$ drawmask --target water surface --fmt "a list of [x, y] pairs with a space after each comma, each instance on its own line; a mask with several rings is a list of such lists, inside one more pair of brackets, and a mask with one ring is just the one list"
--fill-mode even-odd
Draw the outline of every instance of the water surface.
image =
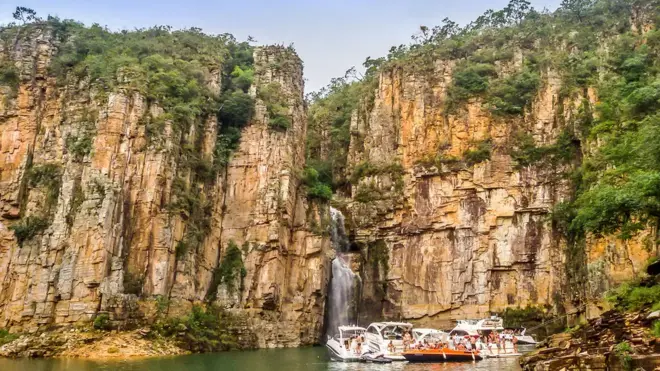
[[478, 370], [520, 370], [517, 359], [487, 359], [477, 362], [437, 364], [411, 364], [399, 362], [386, 365], [379, 364], [349, 363], [332, 362], [328, 359], [325, 347], [310, 347], [308, 348], [230, 352], [132, 360], [120, 360], [94, 361], [75, 359], [0, 359], [0, 370], [5, 371], [84, 371], [107, 370], [130, 371], [216, 371], [220, 370], [253, 371], [345, 371], [406, 371], [439, 370], [465, 371]]

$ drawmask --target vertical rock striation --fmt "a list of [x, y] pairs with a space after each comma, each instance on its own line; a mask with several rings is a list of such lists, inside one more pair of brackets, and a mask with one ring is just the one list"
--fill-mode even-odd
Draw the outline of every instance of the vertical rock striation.
[[[541, 163], [518, 167], [510, 155], [518, 132], [530, 134], [539, 146], [554, 144], [563, 130], [574, 130], [569, 124], [581, 101], [593, 106], [597, 100], [595, 92], [588, 90], [575, 102], [559, 96], [560, 82], [555, 70], [546, 70], [531, 109], [522, 116], [495, 116], [475, 97], [455, 112], [446, 111], [447, 92], [455, 62], [436, 60], [432, 72], [415, 71], [411, 66], [395, 67], [381, 72], [374, 102], [364, 102], [352, 117], [349, 166], [359, 180], [352, 185], [352, 196], [344, 201], [356, 242], [363, 252], [365, 282], [361, 315], [363, 320], [382, 316], [448, 327], [454, 319], [480, 317], [512, 307], [545, 306], [569, 312], [582, 304], [571, 297], [579, 288], [568, 287], [567, 246], [551, 220], [550, 213], [554, 205], [571, 197], [570, 183], [566, 173], [573, 165]], [[590, 293], [596, 297], [615, 284], [634, 276], [653, 253], [646, 248], [644, 236], [627, 242], [617, 241], [613, 238], [588, 241], [585, 253], [588, 259]], [[469, 162], [464, 154], [480, 145], [487, 142], [491, 153], [487, 160]], [[372, 170], [359, 176], [366, 163]], [[516, 69], [515, 56], [511, 65], [499, 67]]]
[[[198, 138], [203, 156], [212, 157], [218, 123], [214, 116], [206, 118], [202, 126], [192, 126], [189, 131], [178, 135], [168, 120], [156, 139], [147, 135], [144, 116], [158, 117], [164, 110], [131, 87], [129, 77], [119, 79], [121, 83], [111, 94], [101, 94], [87, 78], [64, 84], [49, 75], [49, 67], [60, 43], [48, 26], [36, 25], [19, 29], [13, 41], [0, 44], [0, 59], [14, 64], [21, 75], [17, 89], [3, 86], [0, 92], [0, 324], [15, 331], [34, 331], [47, 325], [65, 325], [90, 321], [100, 312], [108, 312], [114, 320], [127, 323], [149, 320], [154, 313], [155, 298], [167, 298], [169, 316], [184, 315], [193, 304], [204, 302], [213, 293], [218, 304], [243, 317], [256, 333], [259, 347], [297, 346], [316, 342], [320, 336], [330, 264], [327, 252], [331, 250], [328, 238], [310, 231], [310, 221], [328, 212], [308, 204], [298, 179], [304, 160], [306, 114], [303, 98], [302, 64], [292, 51], [279, 47], [260, 47], [254, 53], [256, 78], [250, 93], [255, 96], [262, 85], [278, 81], [286, 98], [292, 125], [284, 132], [269, 129], [265, 103], [258, 101], [255, 115], [242, 132], [240, 147], [213, 182], [196, 182], [181, 162], [180, 143]], [[170, 210], [178, 180], [186, 178], [193, 192], [209, 207], [210, 230], [197, 249], [177, 252], [177, 245], [193, 222]], [[230, 241], [240, 246], [246, 275], [234, 291], [213, 279]], [[211, 74], [205, 77], [210, 90], [220, 89], [220, 64], [210, 67]], [[92, 150], [78, 154], [74, 147], [84, 137]], [[26, 227], [26, 238], [18, 240], [11, 228]]]

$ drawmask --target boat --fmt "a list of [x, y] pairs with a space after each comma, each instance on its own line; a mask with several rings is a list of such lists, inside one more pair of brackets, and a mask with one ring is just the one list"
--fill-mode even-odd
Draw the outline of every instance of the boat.
[[531, 335], [527, 335], [525, 334], [526, 330], [526, 328], [506, 328], [513, 331], [514, 335], [517, 339], [518, 344], [527, 345], [533, 345], [537, 344], [537, 342]]
[[328, 336], [326, 344], [331, 359], [336, 361], [351, 362], [359, 362], [363, 361], [363, 357], [364, 350], [359, 354], [350, 349], [351, 339], [356, 336], [364, 336], [366, 329], [362, 327], [354, 326], [339, 326], [337, 333], [333, 336]]
[[490, 318], [478, 320], [458, 320], [456, 326], [450, 331], [450, 336], [459, 335], [467, 335], [471, 336], [486, 335], [492, 331], [502, 331], [504, 330], [502, 318], [494, 316], [490, 317]]
[[[396, 361], [405, 361], [406, 359], [400, 354], [404, 351], [403, 338], [403, 334], [412, 330], [413, 324], [402, 322], [376, 322], [369, 325], [365, 333], [365, 348], [369, 351], [376, 354], [382, 354], [383, 357]], [[390, 352], [388, 348], [390, 341], [394, 347], [394, 351]]]
[[402, 352], [402, 356], [408, 361], [412, 363], [418, 363], [422, 362], [429, 363], [454, 362], [461, 362], [481, 360], [483, 358], [478, 351], [455, 350], [447, 348], [443, 348], [441, 349], [417, 350], [411, 350]]
[[436, 343], [440, 341], [446, 342], [448, 338], [448, 333], [441, 330], [428, 328], [414, 328], [412, 331], [414, 341], [417, 343], [421, 343], [425, 340], [430, 341], [428, 342]]
[[[493, 331], [500, 333], [504, 331], [503, 320], [495, 315], [489, 318], [477, 320], [458, 320], [456, 326], [449, 333], [450, 337], [459, 336], [467, 336], [472, 337], [477, 336], [488, 335]], [[483, 357], [492, 358], [516, 357], [522, 354], [515, 351], [515, 347], [512, 340], [514, 335], [518, 341], [518, 344], [536, 344], [535, 340], [530, 335], [524, 335], [524, 329], [519, 333], [523, 336], [515, 335], [516, 331], [512, 329], [513, 334], [504, 334], [505, 338], [503, 346], [491, 343], [490, 346], [482, 343], [479, 349]]]
[[[477, 320], [458, 320], [456, 326], [450, 333], [451, 336], [458, 334], [459, 335], [467, 335], [471, 336], [482, 335], [486, 335], [492, 331], [496, 331], [500, 332], [505, 330], [502, 319], [495, 316], [493, 316], [487, 319]], [[511, 330], [516, 338], [518, 344], [529, 345], [534, 345], [538, 342], [530, 335], [525, 334], [526, 330], [525, 328], [506, 328], [506, 330]]]
[[392, 363], [392, 360], [384, 357], [383, 354], [376, 354], [369, 352], [366, 353], [361, 356], [361, 361], [367, 363], [374, 363], [385, 364]]

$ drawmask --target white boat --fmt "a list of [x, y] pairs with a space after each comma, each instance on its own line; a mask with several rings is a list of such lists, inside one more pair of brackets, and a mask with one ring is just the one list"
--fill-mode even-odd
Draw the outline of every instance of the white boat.
[[[404, 351], [403, 338], [404, 332], [411, 332], [413, 325], [409, 323], [399, 322], [376, 322], [369, 325], [365, 333], [365, 347], [371, 352], [375, 354], [382, 354], [385, 358], [397, 361], [403, 361], [407, 360], [400, 354]], [[391, 352], [387, 349], [391, 341], [395, 351]]]
[[[450, 337], [459, 336], [478, 336], [487, 335], [494, 331], [501, 333], [505, 330], [502, 319], [495, 316], [489, 318], [478, 320], [458, 320], [455, 328], [451, 330]], [[522, 355], [514, 350], [517, 349], [512, 342], [514, 335], [520, 344], [536, 344], [535, 340], [530, 335], [524, 335], [524, 328], [520, 335], [512, 334], [505, 334], [503, 343], [491, 343], [491, 345], [480, 343], [479, 349], [484, 357], [494, 358], [515, 357]]]
[[499, 332], [504, 330], [502, 318], [494, 316], [490, 317], [490, 318], [478, 320], [458, 320], [456, 326], [450, 333], [451, 336], [456, 335], [468, 335], [472, 336], [481, 335], [486, 335], [492, 331], [497, 331]]
[[517, 339], [518, 340], [518, 344], [529, 345], [533, 345], [537, 344], [537, 342], [531, 335], [527, 335], [525, 334], [526, 330], [525, 328], [514, 328], [513, 331], [514, 331], [514, 335]]
[[437, 343], [439, 341], [446, 342], [448, 338], [448, 333], [437, 329], [425, 328], [414, 328], [412, 331], [414, 341], [417, 343], [421, 343], [425, 340], [433, 343]]
[[338, 331], [333, 337], [329, 336], [326, 343], [331, 359], [336, 361], [351, 362], [358, 362], [362, 360], [362, 355], [366, 350], [363, 344], [362, 351], [358, 353], [355, 349], [351, 349], [351, 339], [356, 336], [363, 336], [366, 330], [365, 328], [356, 326], [339, 326]]

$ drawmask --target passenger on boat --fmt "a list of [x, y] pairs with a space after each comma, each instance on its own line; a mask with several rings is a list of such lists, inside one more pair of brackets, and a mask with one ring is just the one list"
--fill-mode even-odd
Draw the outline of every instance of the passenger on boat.
[[404, 351], [408, 350], [410, 346], [412, 338], [411, 334], [406, 330], [403, 335], [403, 341]]
[[480, 336], [476, 338], [475, 343], [475, 348], [478, 350], [483, 350], [483, 346], [482, 337]]
[[351, 348], [350, 348], [354, 354], [359, 354], [358, 351], [358, 347], [357, 336], [351, 338]]
[[360, 335], [356, 337], [357, 344], [356, 353], [358, 354], [362, 354], [362, 344], [364, 340], [362, 336]]
[[515, 335], [513, 336], [512, 337], [512, 341], [514, 349], [514, 352], [517, 353], [518, 353], [518, 349], [517, 345], [518, 341], [517, 337]]
[[387, 347], [389, 353], [394, 353], [395, 351], [395, 347], [392, 341], [391, 339]]

